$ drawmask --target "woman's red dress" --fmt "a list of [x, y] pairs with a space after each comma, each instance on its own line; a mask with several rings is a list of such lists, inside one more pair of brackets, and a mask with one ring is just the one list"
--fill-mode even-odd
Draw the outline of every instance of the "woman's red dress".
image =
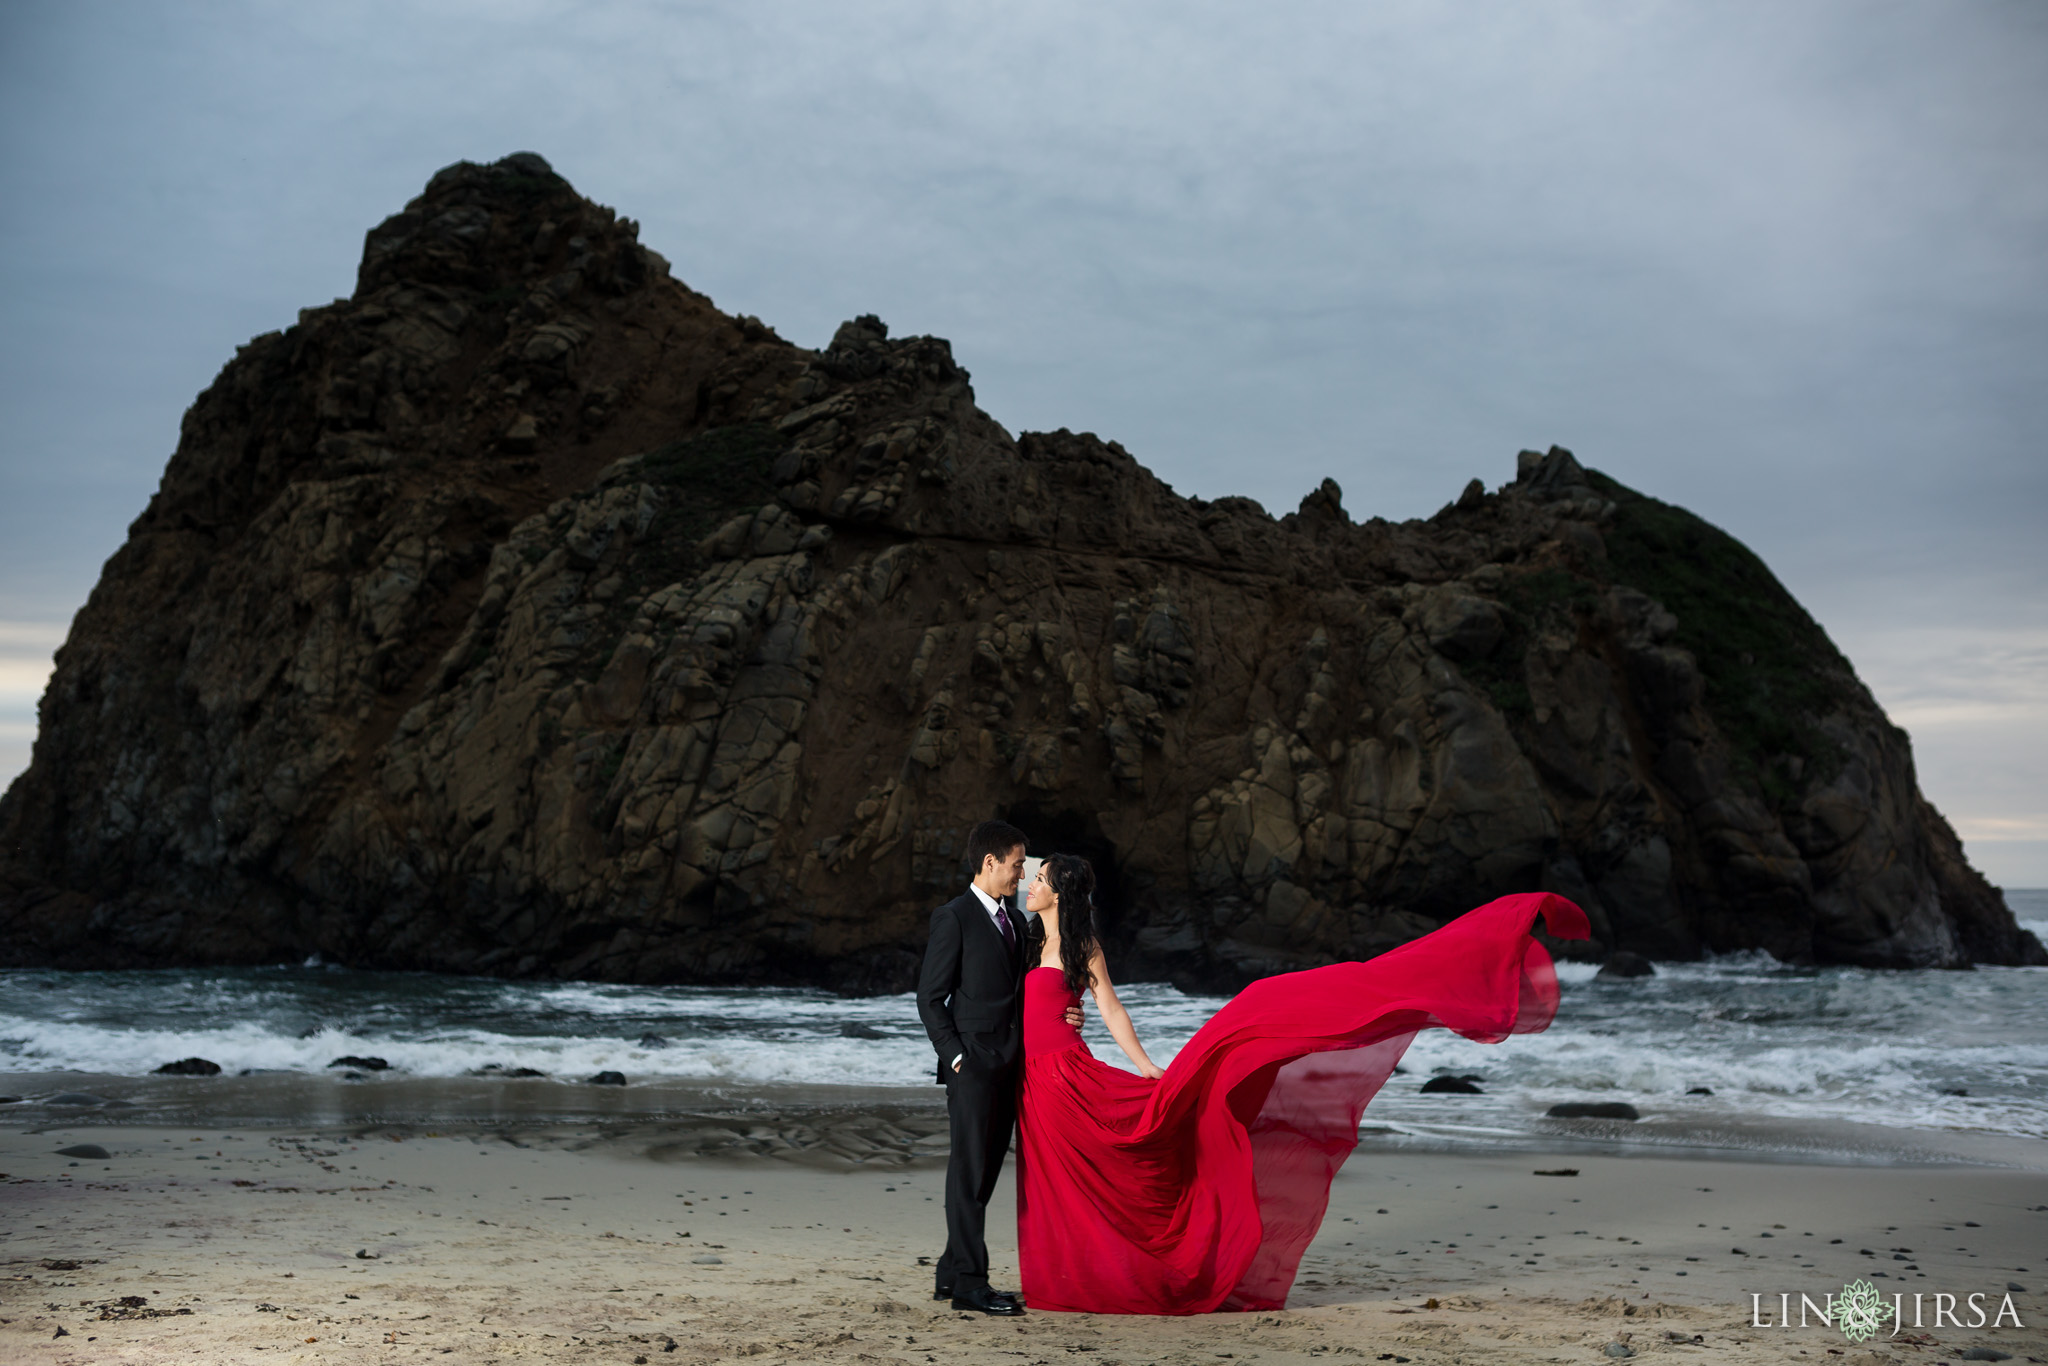
[[1254, 982], [1206, 1022], [1155, 1082], [1097, 1061], [1063, 1015], [1073, 1000], [1057, 967], [1027, 973], [1016, 1180], [1022, 1289], [1032, 1309], [1112, 1313], [1180, 1314], [1280, 1308], [1325, 1211], [1332, 1179], [1355, 1145], [1361, 1114], [1419, 1030], [1438, 1026], [1486, 1043], [1548, 1027], [1559, 1001], [1551, 956], [1530, 935], [1539, 913], [1557, 938], [1586, 938], [1585, 914], [1564, 898], [1542, 893], [1504, 897], [1377, 958], [1277, 976]]

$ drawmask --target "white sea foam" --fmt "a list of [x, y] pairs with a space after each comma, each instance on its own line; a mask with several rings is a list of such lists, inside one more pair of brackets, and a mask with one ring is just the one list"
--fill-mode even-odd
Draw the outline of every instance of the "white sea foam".
[[205, 1057], [228, 1071], [329, 1071], [332, 1061], [347, 1056], [382, 1058], [398, 1074], [433, 1077], [460, 1076], [489, 1067], [537, 1069], [555, 1077], [577, 1078], [612, 1069], [636, 1075], [769, 1082], [899, 1085], [929, 1077], [931, 1049], [922, 1036], [879, 1040], [825, 1038], [799, 1041], [769, 1037], [680, 1038], [664, 1049], [641, 1048], [632, 1040], [598, 1037], [512, 1035], [485, 1031], [447, 1031], [413, 1039], [325, 1028], [309, 1038], [278, 1034], [249, 1023], [185, 1030], [111, 1029], [0, 1016], [0, 1064], [14, 1071], [76, 1071], [121, 1075], [143, 1075], [164, 1062], [191, 1056]]
[[[1756, 953], [1659, 966], [1653, 978], [1601, 982], [1591, 964], [1561, 963], [1562, 1009], [1549, 1032], [1482, 1046], [1437, 1029], [1420, 1035], [1367, 1121], [1422, 1132], [1532, 1132], [1547, 1106], [1565, 1100], [1626, 1099], [1649, 1117], [1825, 1119], [2048, 1136], [2048, 969], [1987, 969], [1964, 973], [1792, 968]], [[195, 1054], [233, 1071], [324, 1073], [343, 1055], [383, 1057], [400, 1076], [455, 1077], [496, 1065], [574, 1079], [613, 1069], [634, 1078], [910, 1087], [928, 1085], [935, 1059], [909, 995], [846, 999], [818, 991], [518, 982], [304, 968], [108, 973], [0, 972], [0, 1071], [138, 1074]], [[1132, 984], [1120, 990], [1154, 1059], [1167, 1063], [1222, 1002], [1157, 984]], [[1484, 1095], [1422, 1095], [1419, 1084], [1439, 1071], [1481, 1076]], [[1090, 1006], [1085, 1034], [1098, 1057], [1127, 1066]], [[662, 1035], [667, 1047], [641, 1044], [645, 1034]]]

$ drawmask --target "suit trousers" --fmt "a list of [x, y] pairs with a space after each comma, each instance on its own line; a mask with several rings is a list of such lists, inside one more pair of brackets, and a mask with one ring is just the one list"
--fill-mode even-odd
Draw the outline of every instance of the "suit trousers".
[[985, 1216], [1015, 1129], [1019, 1070], [1014, 1064], [989, 1073], [965, 1069], [947, 1080], [950, 1148], [945, 1190], [945, 1209], [948, 1243], [935, 1268], [935, 1286], [959, 1293], [988, 1284], [989, 1260], [985, 1239]]

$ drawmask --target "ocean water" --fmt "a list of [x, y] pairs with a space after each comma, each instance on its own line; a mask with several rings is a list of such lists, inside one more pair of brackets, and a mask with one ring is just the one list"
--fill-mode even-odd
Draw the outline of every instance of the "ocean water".
[[[1543, 1112], [1560, 1100], [1624, 1100], [1643, 1112], [1643, 1134], [1845, 1123], [1901, 1130], [2048, 1139], [2048, 969], [1901, 972], [1795, 967], [1753, 954], [1661, 965], [1652, 979], [1598, 982], [1590, 965], [1561, 964], [1562, 1007], [1550, 1031], [1480, 1046], [1440, 1030], [1423, 1033], [1366, 1115], [1367, 1132], [1420, 1141], [1487, 1144], [1560, 1134]], [[478, 1075], [488, 1068], [532, 1068], [569, 1083], [612, 1069], [638, 1083], [711, 1082], [732, 1093], [779, 1086], [903, 1088], [905, 1100], [929, 1101], [933, 1058], [910, 996], [853, 999], [807, 990], [517, 982], [304, 965], [261, 969], [0, 973], [0, 1074], [80, 1073], [141, 1078], [166, 1061], [201, 1055], [231, 1074], [293, 1073], [352, 1089]], [[1119, 989], [1153, 1058], [1166, 1063], [1222, 1001], [1153, 983]], [[2048, 890], [2007, 893], [2023, 923], [2048, 940]], [[1419, 1084], [1439, 1072], [1481, 1077], [1482, 1095], [1422, 1095]], [[348, 1079], [329, 1064], [345, 1054], [383, 1058], [391, 1070]], [[1090, 1007], [1085, 1035], [1098, 1057], [1127, 1066]]]

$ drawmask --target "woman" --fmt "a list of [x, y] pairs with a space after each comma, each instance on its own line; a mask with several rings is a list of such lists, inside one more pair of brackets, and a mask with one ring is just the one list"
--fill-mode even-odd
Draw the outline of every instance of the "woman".
[[[1044, 948], [1024, 983], [1024, 1070], [1019, 1103], [1017, 1177], [1020, 1265], [1024, 1295], [1032, 1308], [1107, 1313], [1184, 1313], [1280, 1308], [1326, 1207], [1330, 1182], [1355, 1145], [1360, 1114], [1420, 1029], [1441, 1026], [1483, 1043], [1548, 1027], [1559, 999], [1552, 960], [1529, 933], [1539, 913], [1559, 938], [1586, 938], [1585, 915], [1571, 902], [1545, 893], [1504, 897], [1378, 958], [1262, 979], [1228, 1002], [1162, 1070], [1147, 1056], [1114, 992], [1093, 921], [1093, 870], [1079, 857], [1055, 854], [1042, 865], [1025, 902], [1045, 928]], [[1111, 1034], [1139, 1071], [1136, 1076], [1096, 1060], [1063, 1015], [1083, 992], [1092, 992]]]

